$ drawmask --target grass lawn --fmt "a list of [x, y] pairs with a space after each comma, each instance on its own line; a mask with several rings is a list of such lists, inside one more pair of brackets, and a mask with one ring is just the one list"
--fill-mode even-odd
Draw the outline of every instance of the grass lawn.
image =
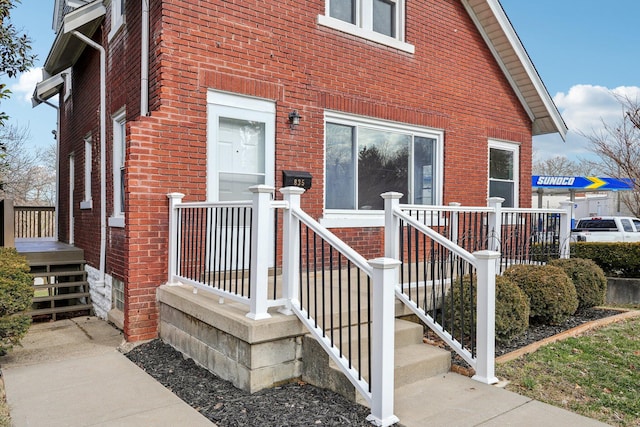
[[640, 318], [634, 318], [587, 332], [581, 336], [547, 345], [532, 353], [507, 363], [496, 366], [497, 376], [511, 381], [506, 389], [583, 415], [615, 426], [640, 426]]

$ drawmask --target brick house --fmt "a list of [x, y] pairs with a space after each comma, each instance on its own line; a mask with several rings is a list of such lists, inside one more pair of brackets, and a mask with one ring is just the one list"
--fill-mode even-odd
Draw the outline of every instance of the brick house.
[[504, 196], [506, 206], [529, 206], [533, 135], [567, 132], [565, 124], [497, 0], [312, 0], [308, 1], [56, 0], [54, 14], [55, 40], [45, 64], [45, 79], [38, 84], [33, 100], [36, 104], [57, 96], [59, 100], [58, 218], [59, 240], [85, 249], [96, 314], [120, 324], [129, 342], [157, 337], [156, 288], [167, 280], [168, 192], [184, 192], [186, 201], [247, 199], [247, 187], [261, 182], [278, 188], [283, 185], [283, 171], [307, 172], [312, 178], [312, 186], [302, 198], [303, 208], [367, 258], [381, 253], [381, 192], [392, 190], [402, 192], [407, 203], [485, 205], [488, 196]]

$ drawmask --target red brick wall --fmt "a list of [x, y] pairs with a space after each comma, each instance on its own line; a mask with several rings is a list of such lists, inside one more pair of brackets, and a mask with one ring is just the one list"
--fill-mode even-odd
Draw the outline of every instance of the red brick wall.
[[[276, 187], [280, 187], [282, 169], [307, 170], [313, 175], [313, 188], [302, 197], [302, 207], [315, 217], [321, 217], [323, 205], [324, 113], [327, 109], [444, 130], [444, 203], [455, 201], [470, 205], [485, 205], [487, 194], [488, 138], [498, 138], [520, 143], [520, 205], [527, 206], [530, 202], [531, 122], [459, 0], [407, 2], [406, 40], [417, 48], [414, 55], [317, 25], [317, 15], [324, 13], [324, 0], [296, 1], [275, 1], [168, 0], [151, 3], [151, 50], [150, 101], [151, 117], [139, 118], [139, 2], [127, 2], [127, 28], [109, 43], [109, 112], [126, 106], [128, 119], [126, 190], [126, 230], [110, 229], [108, 271], [126, 282], [125, 334], [132, 341], [154, 337], [157, 332], [156, 287], [166, 281], [167, 247], [167, 193], [177, 191], [187, 195], [185, 200], [204, 200], [206, 188], [206, 95], [208, 88], [274, 100], [276, 104]], [[381, 255], [382, 241], [379, 228], [335, 230], [367, 258]], [[300, 127], [289, 129], [287, 114], [296, 108], [303, 117]], [[80, 69], [97, 75], [93, 52], [84, 53], [92, 58]], [[99, 213], [95, 190], [93, 215], [83, 223], [95, 227], [95, 215]], [[95, 109], [95, 87], [81, 101]], [[97, 134], [95, 117], [91, 129]], [[94, 239], [82, 243], [95, 246]], [[109, 124], [107, 142], [112, 137]]]

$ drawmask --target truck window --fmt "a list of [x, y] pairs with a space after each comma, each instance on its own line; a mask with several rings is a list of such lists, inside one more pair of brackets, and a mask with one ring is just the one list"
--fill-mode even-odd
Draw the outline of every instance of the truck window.
[[615, 229], [617, 228], [614, 220], [592, 219], [594, 220], [583, 220], [579, 221], [577, 228], [582, 229]]
[[633, 232], [634, 230], [630, 220], [628, 219], [621, 219], [621, 223], [624, 231], [627, 232]]
[[632, 220], [635, 226], [637, 232], [640, 232], [640, 219], [634, 219]]

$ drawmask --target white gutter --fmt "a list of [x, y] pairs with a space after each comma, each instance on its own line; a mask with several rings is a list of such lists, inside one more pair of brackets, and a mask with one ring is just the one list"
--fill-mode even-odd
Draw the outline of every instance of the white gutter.
[[141, 93], [140, 116], [147, 116], [149, 113], [149, 91], [148, 87], [149, 73], [149, 0], [142, 0], [141, 36]]
[[100, 180], [101, 184], [100, 205], [100, 227], [101, 231], [100, 240], [100, 262], [99, 271], [100, 277], [96, 284], [97, 287], [104, 296], [105, 292], [105, 275], [106, 253], [106, 167], [105, 163], [106, 159], [106, 54], [105, 50], [102, 46], [74, 29], [71, 33], [91, 47], [100, 52]]

